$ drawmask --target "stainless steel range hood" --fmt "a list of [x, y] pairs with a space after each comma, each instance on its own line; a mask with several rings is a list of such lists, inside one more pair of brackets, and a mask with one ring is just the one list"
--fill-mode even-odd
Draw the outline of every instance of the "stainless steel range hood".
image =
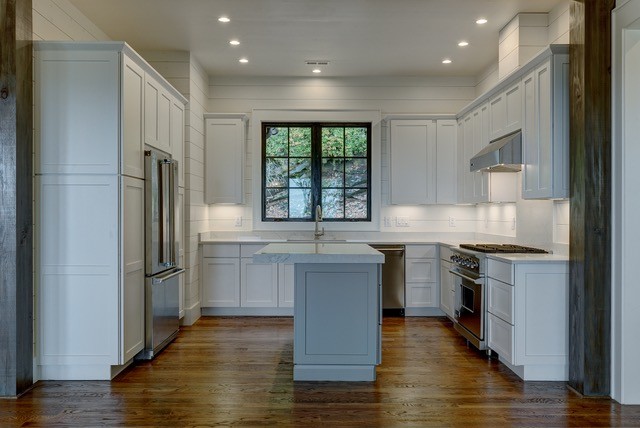
[[522, 168], [522, 136], [521, 129], [490, 142], [490, 144], [470, 159], [470, 171], [511, 172], [519, 172]]

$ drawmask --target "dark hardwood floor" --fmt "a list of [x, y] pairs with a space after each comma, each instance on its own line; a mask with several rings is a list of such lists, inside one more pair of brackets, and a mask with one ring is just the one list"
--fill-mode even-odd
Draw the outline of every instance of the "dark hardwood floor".
[[622, 406], [609, 399], [584, 398], [568, 389], [564, 382], [524, 382], [495, 360], [487, 359], [484, 353], [466, 347], [465, 341], [455, 333], [449, 321], [443, 318], [385, 318], [383, 332], [383, 363], [378, 369], [378, 380], [374, 383], [292, 382], [292, 346], [293, 326], [291, 318], [242, 318], [208, 317], [200, 319], [194, 326], [182, 328], [179, 338], [154, 360], [131, 367], [111, 382], [55, 381], [38, 382], [32, 390], [18, 400], [0, 400], [0, 426], [229, 426], [324, 426], [328, 427], [457, 426], [477, 427], [530, 426], [640, 426], [640, 406]]

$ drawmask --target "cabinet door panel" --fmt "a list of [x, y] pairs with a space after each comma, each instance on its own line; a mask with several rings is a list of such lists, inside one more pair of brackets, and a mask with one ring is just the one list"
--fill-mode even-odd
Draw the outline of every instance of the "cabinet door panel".
[[185, 169], [184, 158], [184, 105], [180, 102], [174, 99], [171, 104], [170, 130], [171, 134], [170, 145], [173, 159], [178, 161], [178, 187], [184, 187], [184, 173]]
[[488, 278], [488, 295], [487, 299], [488, 305], [488, 311], [507, 322], [513, 325], [514, 321], [514, 316], [513, 312], [514, 306], [514, 293], [513, 286], [508, 284], [503, 283], [492, 278]]
[[489, 312], [487, 320], [488, 347], [499, 354], [501, 358], [511, 364], [514, 364], [514, 327], [501, 319], [490, 313]]
[[278, 295], [278, 307], [294, 307], [294, 287], [295, 275], [294, 264], [290, 263], [278, 264], [279, 273], [278, 271], [278, 282], [279, 286]]
[[36, 110], [36, 162], [34, 166], [36, 173], [88, 174], [114, 174], [119, 172], [120, 112], [120, 61], [118, 52], [102, 52], [72, 51], [66, 52], [49, 51], [37, 53], [36, 78], [37, 105]]
[[454, 282], [453, 275], [449, 271], [451, 263], [443, 261], [441, 261], [440, 268], [440, 307], [449, 317], [453, 318], [453, 308], [451, 298], [451, 292], [454, 287]]
[[458, 196], [457, 175], [457, 122], [454, 120], [438, 120], [436, 136], [437, 145], [436, 156], [437, 160], [436, 165], [436, 203], [441, 204], [456, 204]]
[[405, 259], [406, 277], [406, 282], [431, 282], [436, 280], [435, 259]]
[[203, 265], [202, 270], [203, 274], [202, 295], [202, 307], [240, 307], [240, 266], [239, 259], [235, 258], [203, 258]]
[[255, 263], [252, 259], [246, 258], [241, 260], [241, 307], [278, 307], [278, 273], [277, 264], [271, 263]]
[[436, 125], [434, 120], [398, 120], [391, 121], [390, 154], [390, 204], [432, 204], [436, 202], [435, 192], [436, 188]]
[[205, 202], [209, 204], [220, 203], [234, 203], [239, 204], [243, 202], [243, 183], [245, 136], [244, 129], [245, 125], [243, 119], [206, 119], [205, 182]]
[[145, 253], [144, 246], [144, 180], [125, 177], [123, 181], [123, 256], [124, 267], [123, 316], [123, 354], [122, 363], [127, 362], [143, 349], [145, 337], [145, 293], [144, 262]]
[[123, 174], [139, 178], [144, 178], [144, 101], [145, 74], [141, 67], [134, 63], [131, 59], [124, 57], [124, 61], [122, 105], [123, 112], [122, 123], [123, 132], [122, 169]]
[[429, 283], [406, 283], [406, 287], [405, 291], [406, 295], [406, 307], [439, 307], [438, 292], [438, 285], [434, 281]]

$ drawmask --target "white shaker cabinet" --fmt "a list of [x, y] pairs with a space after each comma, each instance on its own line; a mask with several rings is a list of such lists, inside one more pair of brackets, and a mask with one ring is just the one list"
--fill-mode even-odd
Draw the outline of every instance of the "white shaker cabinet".
[[390, 204], [436, 204], [436, 120], [391, 120], [390, 125]]
[[178, 186], [183, 189], [184, 185], [184, 173], [185, 169], [184, 154], [184, 149], [185, 117], [185, 105], [180, 101], [175, 98], [172, 98], [170, 113], [170, 142], [172, 158], [178, 161]]
[[157, 80], [148, 77], [145, 82], [144, 100], [145, 112], [145, 143], [168, 153], [172, 153], [170, 130], [171, 109], [172, 103], [172, 97]]
[[526, 199], [567, 198], [569, 194], [569, 56], [565, 54], [557, 54], [549, 58], [523, 78], [524, 101], [523, 106], [523, 159], [524, 163], [522, 196]]
[[568, 380], [568, 337], [569, 275], [568, 262], [561, 261], [545, 262], [508, 262], [489, 258], [488, 262], [487, 327], [487, 335], [488, 347], [497, 353], [501, 361], [524, 380]]
[[217, 243], [202, 245], [202, 287], [201, 306], [205, 315], [234, 315], [245, 316], [276, 315], [292, 315], [294, 279], [293, 263], [262, 263], [253, 261], [253, 254], [267, 244], [247, 244]]
[[496, 95], [489, 101], [490, 109], [490, 124], [489, 141], [492, 141], [505, 135], [521, 129], [522, 93], [520, 80], [508, 87], [503, 91]]
[[154, 80], [164, 93], [183, 103], [187, 101], [124, 42], [35, 42], [34, 47], [35, 112], [36, 236], [36, 319], [38, 334], [36, 369], [38, 378], [66, 380], [110, 379], [125, 367], [144, 346], [144, 162], [143, 155], [146, 130], [145, 92], [149, 81]]
[[453, 204], [457, 203], [457, 160], [456, 121], [445, 119], [394, 119], [389, 121], [389, 144], [390, 204], [406, 205]]
[[209, 204], [224, 203], [230, 203], [239, 204], [243, 203], [245, 144], [245, 116], [241, 114], [226, 115], [214, 114], [205, 114], [205, 203]]
[[[436, 314], [428, 309], [434, 309], [438, 312], [440, 301], [438, 281], [438, 273], [439, 265], [437, 257], [437, 245], [412, 245], [407, 244], [405, 247], [405, 287], [406, 309], [405, 311], [407, 315], [425, 315]], [[418, 308], [424, 311], [413, 311]]]

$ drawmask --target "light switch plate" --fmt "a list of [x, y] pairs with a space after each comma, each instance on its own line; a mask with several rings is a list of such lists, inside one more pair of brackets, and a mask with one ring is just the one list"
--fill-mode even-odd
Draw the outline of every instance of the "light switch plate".
[[396, 226], [399, 227], [409, 227], [409, 222], [408, 217], [400, 217], [400, 216], [396, 218]]
[[456, 218], [450, 216], [449, 219], [449, 227], [454, 228], [452, 227], [456, 227]]
[[237, 216], [235, 219], [235, 227], [242, 227], [242, 216]]

